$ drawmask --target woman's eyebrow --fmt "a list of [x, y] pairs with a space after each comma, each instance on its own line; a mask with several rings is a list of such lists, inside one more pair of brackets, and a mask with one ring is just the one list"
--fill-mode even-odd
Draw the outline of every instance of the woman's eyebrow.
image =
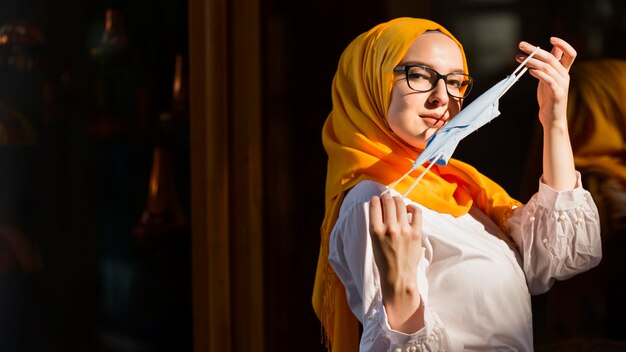
[[[431, 65], [424, 62], [418, 61], [406, 61], [408, 62], [401, 63], [398, 65], [407, 66], [416, 65], [420, 65], [425, 66], [434, 70], [434, 69]], [[456, 68], [452, 70], [448, 73], [463, 73], [465, 72], [463, 68]]]

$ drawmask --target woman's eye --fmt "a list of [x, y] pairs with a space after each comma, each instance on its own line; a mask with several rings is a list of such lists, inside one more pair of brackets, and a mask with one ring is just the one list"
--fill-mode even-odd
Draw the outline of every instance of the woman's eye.
[[411, 79], [422, 80], [420, 79], [428, 80], [428, 78], [425, 74], [417, 73], [410, 73], [408, 77]]
[[455, 80], [448, 80], [447, 82], [448, 86], [451, 86], [456, 88], [460, 88], [464, 85], [463, 84], [461, 81]]

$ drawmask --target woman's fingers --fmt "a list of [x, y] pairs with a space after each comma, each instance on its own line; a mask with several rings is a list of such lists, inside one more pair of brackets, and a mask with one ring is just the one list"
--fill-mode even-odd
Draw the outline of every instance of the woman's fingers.
[[396, 218], [398, 223], [401, 227], [406, 224], [408, 224], [406, 206], [402, 198], [403, 197], [395, 196], [397, 197], [393, 197], [396, 214]]
[[[546, 51], [540, 48], [534, 55], [526, 64], [527, 67], [532, 70], [540, 70], [546, 72], [550, 71], [555, 70], [555, 73], [562, 74], [566, 74], [567, 72], [556, 57], [553, 55], [559, 53], [551, 53]], [[527, 53], [530, 53], [534, 51], [536, 47], [526, 42], [520, 42], [519, 49]], [[518, 55], [517, 61], [521, 63], [529, 55]]]
[[[571, 67], [577, 55], [576, 50], [567, 42], [557, 37], [553, 37], [549, 40], [553, 46], [552, 50], [550, 52], [540, 49], [526, 64], [529, 68], [536, 69], [540, 69], [547, 72], [551, 66], [563, 75], [567, 73]], [[520, 50], [528, 54], [535, 50], [536, 47], [522, 40], [519, 45]], [[518, 62], [522, 62], [528, 55], [520, 55], [516, 58]]]
[[385, 233], [385, 228], [383, 220], [383, 213], [382, 208], [381, 201], [380, 197], [376, 196], [372, 196], [370, 200], [369, 206], [370, 228], [370, 232], [376, 234], [380, 235]]
[[370, 231], [380, 236], [385, 235], [390, 236], [413, 232], [417, 229], [421, 232], [421, 212], [419, 208], [413, 204], [406, 206], [402, 197], [397, 196], [393, 197], [388, 193], [384, 193], [380, 196], [372, 196], [369, 203]]
[[[569, 82], [569, 70], [573, 63], [577, 54], [574, 48], [567, 42], [557, 37], [551, 37], [550, 42], [553, 46], [550, 52], [540, 49], [536, 53], [526, 64], [530, 74], [540, 80], [540, 84], [538, 94], [538, 99], [543, 100], [546, 93], [555, 98], [555, 103], [566, 101], [567, 89]], [[526, 53], [530, 53], [537, 47], [522, 40], [519, 44], [520, 50]], [[517, 60], [519, 62], [523, 61], [528, 55], [518, 55]], [[547, 87], [550, 91], [544, 91]]]
[[557, 37], [550, 37], [550, 43], [554, 46], [553, 50], [557, 49], [560, 56], [556, 56], [556, 57], [564, 67], [568, 70], [570, 69], [577, 55], [576, 51], [570, 44], [563, 40]]
[[553, 46], [551, 52], [550, 52], [556, 59], [560, 61], [564, 55], [562, 50], [558, 47], [557, 46]]
[[419, 209], [416, 205], [412, 204], [411, 204], [407, 207], [407, 211], [411, 214], [411, 226], [414, 230], [418, 230], [421, 231], [422, 223], [422, 216], [421, 209]]
[[[399, 231], [402, 221], [406, 221], [406, 212], [402, 200], [398, 203], [397, 197], [392, 197], [387, 191], [380, 196], [372, 196], [370, 200], [370, 231], [380, 236], [389, 235], [400, 232]], [[404, 215], [401, 214], [404, 210]]]
[[383, 209], [383, 220], [388, 226], [393, 225], [397, 223], [396, 209], [395, 202], [391, 195], [387, 192], [381, 196], [381, 200]]

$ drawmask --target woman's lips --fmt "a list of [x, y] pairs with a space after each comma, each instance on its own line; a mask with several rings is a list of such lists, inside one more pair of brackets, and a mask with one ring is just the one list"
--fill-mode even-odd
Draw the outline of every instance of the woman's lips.
[[425, 117], [421, 117], [424, 123], [429, 127], [433, 128], [438, 128], [442, 127], [445, 123], [446, 122], [444, 119], [436, 117], [431, 117], [427, 116]]

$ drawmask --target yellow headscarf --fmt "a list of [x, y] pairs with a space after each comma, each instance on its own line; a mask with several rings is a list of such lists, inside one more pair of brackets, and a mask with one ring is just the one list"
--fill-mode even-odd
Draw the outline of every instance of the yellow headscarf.
[[[394, 76], [393, 70], [403, 57], [415, 38], [429, 30], [437, 30], [452, 38], [459, 46], [463, 55], [464, 69], [468, 73], [465, 56], [462, 46], [445, 28], [430, 20], [410, 18], [399, 18], [380, 24], [362, 34], [352, 41], [341, 56], [332, 86], [333, 109], [328, 116], [323, 128], [322, 141], [328, 156], [325, 209], [325, 216], [321, 229], [321, 245], [313, 296], [313, 307], [322, 324], [328, 346], [336, 352], [351, 352], [359, 350], [359, 325], [347, 305], [345, 289], [328, 263], [328, 241], [346, 191], [362, 180], [373, 180], [383, 184], [390, 184], [410, 169], [419, 152], [405, 144], [390, 131], [386, 121]], [[446, 167], [434, 166], [411, 192], [409, 198], [433, 210], [458, 216], [466, 214], [474, 203], [498, 224], [502, 225], [512, 206], [521, 204], [513, 199], [498, 185], [467, 164], [451, 159]], [[415, 179], [411, 176], [406, 178], [395, 189], [401, 192], [407, 189]], [[415, 175], [424, 170], [420, 166]]]
[[568, 121], [574, 156], [575, 164], [578, 169], [593, 169], [618, 178], [626, 182], [625, 146], [626, 122], [626, 61], [615, 59], [601, 59], [592, 61], [582, 62], [574, 64], [570, 73], [571, 78], [568, 102]]

